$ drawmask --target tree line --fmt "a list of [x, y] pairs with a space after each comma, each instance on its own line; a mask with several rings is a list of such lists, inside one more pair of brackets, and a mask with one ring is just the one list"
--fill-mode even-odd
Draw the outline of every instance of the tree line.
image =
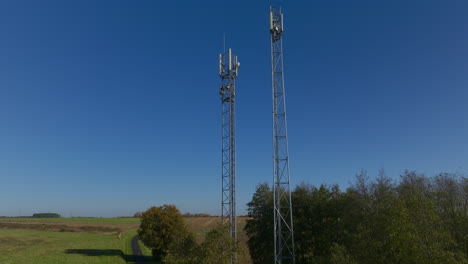
[[[296, 259], [296, 263], [331, 264], [362, 264], [399, 263], [403, 264], [432, 263], [448, 264], [457, 263], [468, 263], [468, 178], [461, 175], [444, 173], [431, 177], [412, 171], [407, 171], [401, 175], [399, 181], [391, 180], [382, 169], [374, 180], [370, 180], [366, 171], [362, 170], [357, 176], [352, 186], [343, 191], [336, 185], [322, 185], [318, 187], [304, 183], [297, 186], [292, 192], [293, 215]], [[248, 246], [254, 264], [273, 263], [273, 194], [270, 186], [265, 183], [258, 185], [252, 199], [248, 204], [248, 213], [251, 218], [244, 227], [248, 237]]]
[[62, 216], [56, 213], [34, 213], [32, 216], [32, 218], [59, 218]]

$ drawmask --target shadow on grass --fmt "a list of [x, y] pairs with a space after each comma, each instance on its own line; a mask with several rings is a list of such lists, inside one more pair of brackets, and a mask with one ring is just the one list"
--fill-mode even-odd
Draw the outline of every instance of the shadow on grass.
[[64, 251], [67, 254], [78, 254], [86, 256], [119, 256], [127, 262], [130, 263], [138, 263], [136, 264], [145, 263], [158, 263], [152, 257], [137, 255], [128, 255], [124, 254], [122, 250], [110, 249], [68, 249]]

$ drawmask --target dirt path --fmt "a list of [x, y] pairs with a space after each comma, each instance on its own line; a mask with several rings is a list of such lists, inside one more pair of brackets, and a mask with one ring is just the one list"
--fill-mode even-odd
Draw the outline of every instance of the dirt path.
[[136, 264], [144, 264], [145, 262], [145, 260], [142, 253], [138, 243], [139, 237], [137, 234], [132, 240], [131, 242], [132, 252], [133, 250], [134, 259]]

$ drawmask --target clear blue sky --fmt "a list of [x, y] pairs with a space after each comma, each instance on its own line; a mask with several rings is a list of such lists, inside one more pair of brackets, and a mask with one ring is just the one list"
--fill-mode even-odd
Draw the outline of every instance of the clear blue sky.
[[[242, 64], [237, 85], [237, 191], [238, 213], [243, 214], [257, 183], [272, 181], [270, 44], [268, 26], [268, 1], [152, 1], [148, 0], [134, 1], [27, 1], [19, 0], [0, 2], [0, 215], [29, 215], [35, 212], [57, 212], [65, 216], [108, 216], [129, 215], [153, 205], [175, 204], [183, 211], [220, 214], [220, 107], [217, 70], [218, 54], [222, 49], [223, 33]], [[397, 179], [406, 168], [431, 175], [440, 172], [466, 172], [468, 165], [468, 2], [463, 0], [437, 1], [361, 1], [286, 1], [281, 1], [285, 17], [284, 50], [292, 183], [337, 183], [345, 189], [362, 167], [374, 176], [382, 166], [389, 176]]]

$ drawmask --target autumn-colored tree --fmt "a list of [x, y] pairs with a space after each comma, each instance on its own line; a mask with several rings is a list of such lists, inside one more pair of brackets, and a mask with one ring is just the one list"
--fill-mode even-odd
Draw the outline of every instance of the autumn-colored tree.
[[164, 205], [159, 207], [152, 207], [142, 213], [140, 228], [138, 229], [138, 233], [143, 244], [152, 250], [153, 256], [161, 260], [168, 252], [170, 245], [181, 236], [187, 233], [183, 218], [179, 210], [173, 205]]

